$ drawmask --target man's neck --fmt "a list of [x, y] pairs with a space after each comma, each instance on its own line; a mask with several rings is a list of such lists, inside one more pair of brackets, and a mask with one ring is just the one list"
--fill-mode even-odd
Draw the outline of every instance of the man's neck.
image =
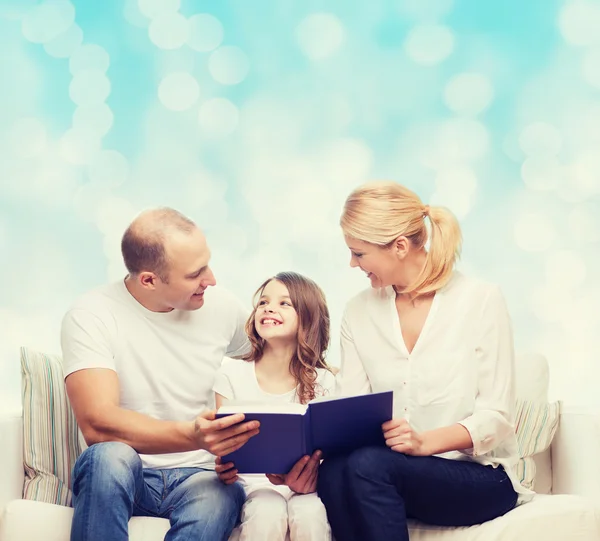
[[149, 298], [147, 293], [143, 287], [139, 285], [135, 278], [130, 275], [127, 275], [124, 280], [125, 287], [133, 298], [146, 309], [152, 312], [162, 313], [172, 311], [173, 309], [158, 305]]

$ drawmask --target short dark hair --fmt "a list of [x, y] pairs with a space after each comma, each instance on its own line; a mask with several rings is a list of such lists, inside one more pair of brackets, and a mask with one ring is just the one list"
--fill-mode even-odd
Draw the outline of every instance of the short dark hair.
[[169, 233], [176, 231], [187, 233], [192, 232], [196, 225], [193, 221], [174, 209], [166, 207], [147, 211], [131, 223], [122, 237], [121, 247], [124, 263], [130, 275], [136, 275], [145, 271], [154, 273], [164, 282], [168, 282], [169, 262], [166, 255], [165, 246], [165, 240]]

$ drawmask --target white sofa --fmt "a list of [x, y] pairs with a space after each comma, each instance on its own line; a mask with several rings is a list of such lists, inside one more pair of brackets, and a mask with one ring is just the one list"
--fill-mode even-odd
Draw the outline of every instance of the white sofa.
[[[566, 541], [600, 541], [600, 417], [589, 411], [562, 409], [559, 428], [550, 450], [534, 457], [537, 466], [536, 491], [542, 493], [535, 496], [534, 500], [511, 511], [504, 516], [484, 524], [467, 528], [436, 527], [414, 522], [410, 526], [410, 541]], [[23, 459], [22, 419], [20, 413], [3, 413], [0, 417], [0, 541], [69, 541], [72, 508], [22, 499], [24, 478]], [[548, 370], [546, 360], [538, 355], [525, 355], [518, 358], [517, 391], [520, 397], [530, 400], [547, 400]], [[167, 519], [134, 517], [130, 523], [130, 540], [135, 541], [162, 541], [169, 526]], [[230, 539], [238, 539], [237, 530]]]

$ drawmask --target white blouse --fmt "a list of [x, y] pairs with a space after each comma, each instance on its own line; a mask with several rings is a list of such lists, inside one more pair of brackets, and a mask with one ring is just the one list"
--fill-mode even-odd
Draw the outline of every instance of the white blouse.
[[485, 465], [503, 466], [520, 496], [520, 502], [525, 501], [532, 492], [521, 486], [513, 470], [519, 458], [514, 425], [514, 348], [511, 324], [504, 298], [499, 287], [455, 273], [448, 284], [436, 292], [422, 331], [411, 353], [405, 345], [395, 304], [395, 293], [392, 287], [365, 290], [351, 300], [345, 310], [341, 332], [342, 363], [337, 380], [338, 394], [351, 395], [394, 390], [394, 418], [405, 418], [418, 433], [459, 423], [470, 432], [474, 448], [440, 454], [444, 458], [473, 460]]

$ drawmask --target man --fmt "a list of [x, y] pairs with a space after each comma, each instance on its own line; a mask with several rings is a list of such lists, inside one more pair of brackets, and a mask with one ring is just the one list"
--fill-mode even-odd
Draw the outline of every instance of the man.
[[92, 291], [79, 298], [63, 318], [62, 343], [67, 393], [88, 447], [79, 458], [74, 469], [72, 541], [127, 541], [130, 516], [155, 516], [169, 518], [171, 527], [168, 539], [175, 541], [226, 541], [237, 522], [244, 499], [243, 489], [237, 484], [225, 485], [214, 474], [214, 455], [223, 456], [241, 447], [249, 438], [258, 433], [258, 422], [244, 422], [241, 414], [217, 420], [212, 409], [212, 383], [224, 356], [241, 356], [249, 346], [243, 329], [248, 313], [229, 292], [213, 287], [217, 283], [209, 266], [210, 252], [204, 236], [193, 222], [176, 211], [168, 208], [145, 211], [133, 221], [122, 238], [122, 251], [128, 274], [125, 280]]

